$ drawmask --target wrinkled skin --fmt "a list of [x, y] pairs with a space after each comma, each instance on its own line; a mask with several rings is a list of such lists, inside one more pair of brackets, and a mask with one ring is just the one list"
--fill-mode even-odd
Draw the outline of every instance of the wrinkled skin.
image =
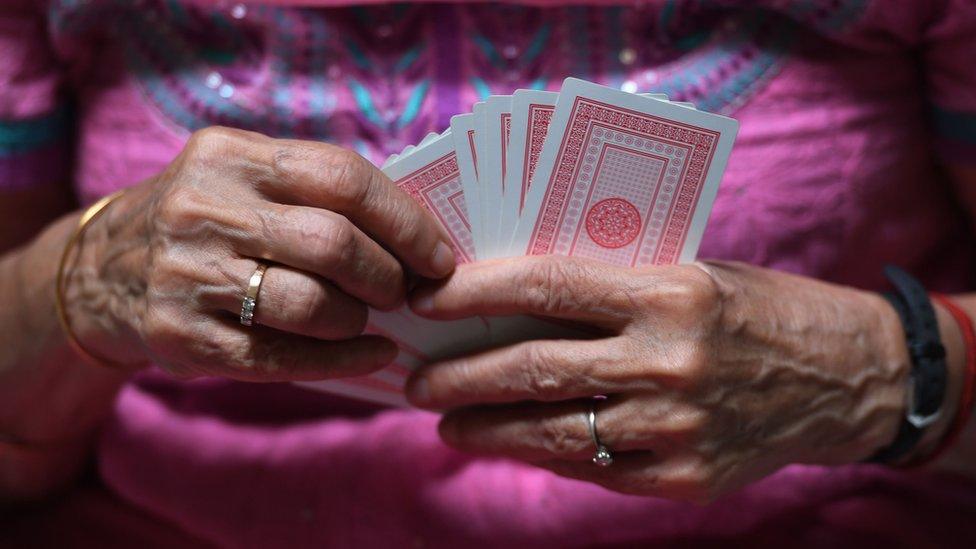
[[[255, 381], [319, 379], [367, 373], [389, 363], [397, 352], [394, 344], [383, 337], [361, 335], [367, 320], [367, 305], [387, 310], [403, 302], [408, 272], [436, 278], [451, 272], [455, 262], [446, 237], [433, 217], [366, 160], [347, 150], [319, 143], [270, 139], [259, 134], [223, 128], [212, 128], [196, 133], [173, 163], [162, 174], [127, 192], [90, 229], [68, 283], [67, 301], [73, 324], [85, 347], [116, 362], [135, 364], [149, 360], [179, 376], [216, 375]], [[271, 263], [260, 290], [254, 327], [242, 327], [237, 321], [247, 282], [257, 266], [256, 257]]]
[[[69, 348], [55, 314], [54, 283], [59, 257], [80, 215], [47, 191], [0, 203], [0, 249], [8, 250], [0, 259], [0, 375], [0, 503], [41, 498], [69, 485], [88, 461], [99, 428], [131, 370], [149, 360], [182, 377], [213, 375], [254, 381], [316, 379], [362, 374], [385, 364], [396, 350], [391, 341], [361, 334], [368, 304], [381, 310], [401, 302], [412, 273], [435, 279], [451, 273], [454, 259], [435, 220], [358, 155], [326, 144], [272, 139], [236, 129], [212, 128], [197, 132], [167, 170], [128, 191], [91, 224], [69, 261], [66, 303], [73, 329], [88, 350], [125, 366], [117, 369], [85, 363]], [[530, 314], [568, 319], [598, 326], [604, 335], [589, 341], [539, 341], [515, 345], [426, 367], [410, 382], [409, 397], [420, 406], [447, 411], [440, 430], [446, 442], [472, 453], [509, 456], [621, 491], [706, 502], [792, 462], [835, 464], [857, 462], [891, 441], [902, 415], [907, 365], [904, 335], [893, 311], [873, 294], [738, 264], [714, 263], [632, 270], [558, 257], [534, 257], [462, 266], [446, 283], [423, 286], [411, 305], [422, 314], [445, 319], [480, 314]], [[965, 363], [963, 337], [950, 316], [937, 306], [940, 332], [949, 357], [949, 384], [942, 418], [929, 428], [914, 454], [925, 455], [939, 442], [958, 406]], [[933, 467], [972, 476], [976, 453], [976, 422], [970, 421], [960, 440]], [[272, 263], [261, 289], [255, 327], [237, 324], [241, 299], [258, 257]], [[606, 469], [595, 468], [584, 413], [597, 393], [610, 397], [597, 406], [601, 439], [615, 452], [616, 462]], [[949, 167], [966, 210], [976, 212], [976, 170]], [[952, 296], [971, 316], [976, 314], [976, 294]], [[30, 243], [22, 235], [50, 221]]]
[[[422, 289], [412, 300], [413, 309], [426, 316], [445, 319], [474, 315], [532, 314], [584, 322], [604, 329], [607, 335], [587, 341], [532, 341], [426, 366], [411, 379], [407, 393], [414, 404], [447, 412], [439, 428], [445, 441], [464, 451], [522, 459], [569, 477], [591, 481], [621, 492], [707, 502], [791, 463], [841, 464], [862, 460], [893, 439], [903, 410], [908, 361], [898, 318], [880, 296], [733, 262], [627, 269], [570, 258], [530, 257], [461, 266], [446, 283]], [[601, 440], [615, 452], [615, 463], [602, 469], [590, 461], [594, 451], [585, 416], [592, 395], [607, 395], [597, 406], [597, 425]]]

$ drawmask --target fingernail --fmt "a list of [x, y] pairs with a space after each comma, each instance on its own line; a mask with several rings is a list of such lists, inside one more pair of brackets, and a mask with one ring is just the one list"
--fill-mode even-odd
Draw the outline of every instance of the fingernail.
[[424, 377], [420, 377], [408, 387], [408, 399], [413, 403], [417, 405], [423, 405], [429, 401], [429, 393], [428, 382]]
[[431, 259], [431, 265], [434, 272], [440, 276], [445, 276], [453, 271], [456, 264], [455, 256], [453, 251], [447, 243], [442, 241], [437, 244]]

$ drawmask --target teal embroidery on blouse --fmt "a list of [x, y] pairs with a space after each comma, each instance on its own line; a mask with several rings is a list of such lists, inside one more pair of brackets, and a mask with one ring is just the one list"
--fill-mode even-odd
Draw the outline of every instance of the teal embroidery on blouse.
[[[147, 0], [135, 6], [130, 0], [51, 0], [51, 32], [57, 36], [96, 32], [123, 52], [146, 97], [165, 118], [188, 131], [215, 124], [233, 125], [279, 135], [321, 139], [364, 139], [376, 145], [390, 140], [393, 131], [405, 139], [433, 130], [438, 118], [436, 94], [451, 93], [434, 70], [438, 61], [416, 24], [393, 25], [393, 34], [379, 37], [373, 11], [391, 8], [315, 9], [273, 8], [250, 4], [244, 21], [229, 18], [229, 4], [210, 7], [173, 0]], [[588, 78], [613, 86], [669, 93], [673, 98], [694, 101], [701, 109], [730, 114], [778, 72], [800, 25], [837, 33], [862, 15], [869, 0], [814, 0], [786, 2], [777, 12], [734, 5], [726, 0], [668, 1], [659, 11], [647, 6], [515, 8], [487, 3], [476, 6], [396, 5], [392, 21], [404, 22], [438, 14], [441, 9], [473, 11], [459, 47], [462, 58], [456, 94], [472, 93], [482, 98], [516, 88], [555, 89], [566, 75]], [[699, 15], [710, 25], [708, 31], [690, 32]], [[735, 24], [732, 31], [716, 24], [716, 20]], [[517, 56], [510, 53], [515, 42], [522, 42]], [[401, 49], [383, 49], [384, 43]]]
[[482, 78], [474, 76], [470, 78], [470, 83], [475, 90], [480, 100], [484, 100], [488, 98], [492, 93], [491, 89], [487, 82]]
[[[674, 100], [693, 101], [698, 109], [712, 112], [729, 113], [733, 111], [763, 83], [776, 74], [781, 63], [789, 51], [792, 40], [796, 33], [796, 23], [766, 12], [758, 11], [732, 20], [735, 24], [734, 28], [717, 33], [702, 46], [701, 53], [689, 54], [697, 57], [687, 63], [680, 60], [669, 66], [661, 67], [659, 81], [643, 90], [666, 94]], [[753, 48], [754, 38], [761, 33], [766, 33], [766, 46], [760, 49]], [[713, 76], [726, 73], [722, 79]]]
[[53, 111], [44, 115], [26, 119], [6, 121], [0, 119], [0, 156], [8, 156], [27, 153], [59, 142], [66, 138], [70, 127], [71, 115], [71, 109], [66, 105], [62, 105]]
[[384, 122], [377, 109], [368, 90], [361, 83], [354, 79], [350, 79], [349, 85], [359, 109], [369, 121], [378, 126], [384, 125]]
[[429, 89], [430, 85], [429, 81], [425, 80], [415, 87], [408, 100], [404, 108], [404, 113], [399, 117], [398, 126], [401, 128], [408, 126], [419, 114], [421, 107]]

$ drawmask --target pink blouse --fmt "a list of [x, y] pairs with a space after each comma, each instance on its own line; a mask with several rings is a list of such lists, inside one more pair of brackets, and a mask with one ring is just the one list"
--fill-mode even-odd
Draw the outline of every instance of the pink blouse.
[[[86, 202], [157, 173], [174, 157], [194, 129], [216, 124], [243, 127], [273, 135], [333, 141], [377, 161], [445, 125], [483, 96], [526, 87], [555, 89], [569, 75], [639, 91], [658, 91], [737, 118], [742, 126], [700, 252], [701, 257], [735, 259], [865, 288], [880, 288], [882, 264], [897, 262], [942, 291], [976, 289], [975, 238], [938, 162], [976, 163], [976, 4], [969, 0], [662, 0], [642, 2], [408, 3], [285, 1], [246, 3], [167, 0], [6, 0], [0, 17], [0, 196], [46, 185], [72, 189]], [[126, 385], [98, 446], [98, 476], [51, 508], [21, 513], [0, 532], [0, 545], [56, 543], [65, 535], [94, 546], [401, 547], [595, 546], [744, 544], [801, 545], [974, 546], [975, 487], [958, 479], [904, 473], [866, 465], [832, 468], [793, 466], [708, 507], [620, 495], [514, 462], [463, 455], [446, 448], [435, 436], [436, 415], [414, 410], [377, 408], [284, 385], [253, 385], [214, 379], [180, 382], [152, 370]]]

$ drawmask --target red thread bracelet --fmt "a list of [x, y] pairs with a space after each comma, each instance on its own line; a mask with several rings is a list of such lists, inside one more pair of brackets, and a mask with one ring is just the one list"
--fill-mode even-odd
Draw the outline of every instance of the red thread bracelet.
[[936, 448], [929, 455], [911, 463], [910, 467], [919, 467], [933, 462], [943, 455], [957, 440], [971, 414], [976, 394], [976, 332], [972, 321], [962, 309], [947, 297], [941, 294], [931, 293], [930, 297], [944, 307], [953, 317], [961, 331], [965, 347], [965, 368], [962, 395], [957, 411], [946, 433]]

